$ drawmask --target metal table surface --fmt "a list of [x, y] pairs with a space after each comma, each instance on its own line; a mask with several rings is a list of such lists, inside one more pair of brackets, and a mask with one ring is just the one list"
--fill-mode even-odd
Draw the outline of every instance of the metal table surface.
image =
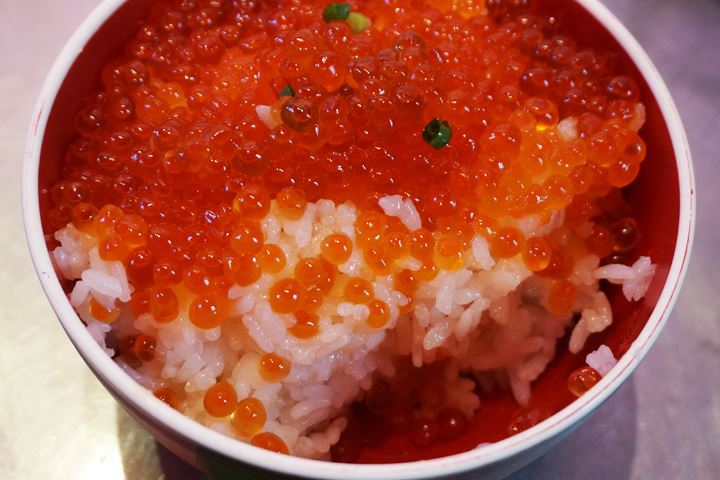
[[[720, 202], [720, 163], [716, 162], [720, 133], [720, 2], [716, 0], [605, 0], [645, 47], [668, 83], [686, 124], [695, 160], [699, 214], [694, 253], [684, 289], [664, 334], [631, 379], [583, 426], [550, 453], [509, 478], [514, 479], [711, 479], [720, 477], [720, 324], [720, 297], [715, 289], [720, 278], [720, 258], [715, 251], [720, 242], [720, 218], [712, 213]], [[35, 276], [22, 232], [19, 183], [25, 136], [33, 104], [46, 73], [67, 38], [99, 0], [33, 0], [21, 2], [1, 0], [0, 9], [0, 109], [0, 242], [2, 246], [0, 280], [0, 477], [7, 480], [60, 479], [200, 480], [201, 475], [166, 451], [121, 410], [79, 358], [57, 322]]]

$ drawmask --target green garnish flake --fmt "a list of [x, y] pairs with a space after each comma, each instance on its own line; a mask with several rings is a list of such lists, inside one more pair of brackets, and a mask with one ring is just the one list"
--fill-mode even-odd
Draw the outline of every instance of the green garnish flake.
[[338, 20], [345, 20], [349, 18], [351, 6], [347, 3], [330, 3], [323, 11], [323, 20], [327, 23]]
[[357, 12], [352, 12], [347, 16], [346, 22], [351, 28], [354, 33], [360, 33], [366, 30], [371, 24], [371, 20], [366, 16], [361, 13]]
[[447, 145], [450, 141], [452, 137], [452, 132], [451, 125], [446, 121], [442, 121], [438, 119], [432, 119], [426, 126], [423, 131], [422, 136], [423, 140], [435, 149], [439, 149]]
[[295, 93], [290, 84], [289, 84], [283, 88], [279, 93], [279, 97], [284, 97], [288, 96], [293, 97], [295, 96]]

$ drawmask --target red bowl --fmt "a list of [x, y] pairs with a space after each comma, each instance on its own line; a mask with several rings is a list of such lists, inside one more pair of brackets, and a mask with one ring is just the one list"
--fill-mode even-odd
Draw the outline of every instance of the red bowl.
[[[683, 127], [667, 88], [644, 51], [614, 16], [596, 0], [545, 0], [544, 8], [559, 14], [575, 38], [590, 47], [617, 52], [621, 69], [638, 79], [648, 119], [641, 133], [647, 145], [647, 158], [638, 178], [626, 192], [643, 235], [638, 246], [638, 254], [650, 256], [659, 267], [643, 300], [629, 304], [617, 287], [608, 291], [616, 321], [604, 332], [591, 336], [582, 354], [571, 354], [565, 349], [566, 341], [559, 341], [557, 358], [534, 384], [532, 399], [526, 410], [547, 420], [520, 434], [505, 439], [508, 422], [520, 411], [509, 392], [485, 399], [468, 433], [453, 443], [442, 443], [428, 449], [417, 450], [404, 436], [390, 436], [380, 449], [366, 449], [359, 461], [372, 464], [403, 461], [392, 465], [342, 465], [274, 455], [213, 432], [168, 408], [123, 373], [94, 342], [69, 303], [61, 283], [53, 271], [46, 242], [52, 231], [40, 222], [49, 207], [48, 189], [59, 177], [61, 161], [74, 133], [72, 120], [85, 95], [98, 86], [101, 66], [121, 52], [123, 44], [133, 35], [151, 0], [105, 0], [70, 40], [51, 71], [39, 100], [28, 140], [23, 180], [23, 210], [28, 241], [40, 280], [66, 332], [94, 373], [130, 414], [168, 448], [198, 468], [262, 478], [273, 472], [287, 475], [298, 474], [312, 478], [429, 478], [453, 474], [475, 478], [496, 478], [522, 466], [543, 453], [573, 429], [617, 389], [647, 353], [668, 318], [684, 276], [693, 237], [695, 198], [691, 159]], [[567, 375], [584, 364], [585, 355], [602, 344], [607, 344], [621, 361], [600, 383], [578, 400], [566, 388]]]

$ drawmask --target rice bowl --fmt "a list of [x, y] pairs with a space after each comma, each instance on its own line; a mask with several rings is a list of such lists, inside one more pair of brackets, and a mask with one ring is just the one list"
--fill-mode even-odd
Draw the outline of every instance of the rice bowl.
[[[530, 401], [530, 384], [553, 357], [556, 342], [573, 323], [573, 313], [582, 314], [569, 339], [571, 351], [580, 352], [588, 334], [610, 325], [610, 303], [596, 285], [599, 278], [622, 284], [626, 297], [637, 300], [647, 288], [654, 271], [651, 261], [641, 255], [627, 265], [609, 264], [600, 268], [599, 258], [584, 257], [577, 259], [572, 284], [582, 292], [576, 305], [569, 306], [565, 315], [547, 315], [548, 283], [535, 277], [519, 257], [493, 258], [486, 238], [476, 235], [468, 239], [468, 247], [462, 254], [462, 268], [444, 269], [413, 293], [414, 311], [411, 322], [401, 321], [401, 311], [411, 299], [386, 279], [368, 276], [372, 297], [385, 305], [384, 322], [368, 330], [369, 303], [348, 301], [341, 292], [334, 301], [325, 301], [319, 320], [318, 343], [289, 341], [285, 331], [297, 324], [268, 322], [274, 315], [266, 297], [278, 277], [262, 278], [249, 286], [231, 285], [227, 295], [255, 345], [249, 349], [242, 339], [236, 340], [241, 357], [226, 379], [230, 379], [239, 398], [252, 397], [262, 400], [269, 415], [264, 429], [280, 437], [291, 453], [312, 458], [327, 458], [330, 446], [338, 441], [346, 419], [339, 413], [371, 387], [371, 373], [389, 380], [395, 374], [392, 356], [406, 356], [416, 368], [434, 361], [440, 346], [454, 358], [443, 367], [444, 389], [449, 393], [446, 406], [458, 409], [470, 418], [480, 402], [476, 386], [489, 380], [459, 375], [472, 367], [475, 371], [501, 370], [519, 405]], [[111, 327], [122, 336], [125, 328], [133, 335], [152, 333], [163, 351], [164, 364], [157, 367], [163, 373], [151, 375], [148, 367], [137, 369], [120, 359], [120, 366], [138, 381], [151, 389], [163, 388], [168, 378], [184, 385], [184, 395], [209, 389], [225, 367], [217, 359], [223, 356], [209, 347], [224, 333], [215, 327], [198, 330], [186, 316], [163, 327], [141, 314], [131, 318], [122, 311]], [[105, 347], [110, 324], [99, 321], [91, 312], [92, 299], [112, 311], [116, 300], [128, 302], [131, 288], [121, 267], [97, 254], [94, 236], [69, 225], [58, 231], [54, 260], [66, 278], [79, 280], [69, 292], [71, 305], [75, 306], [96, 340]], [[289, 272], [303, 259], [322, 257], [322, 241], [331, 234], [342, 234], [353, 241], [353, 252], [362, 251], [355, 238], [358, 210], [353, 204], [321, 198], [308, 203], [301, 219], [291, 220], [282, 216], [275, 199], [261, 221], [264, 242], [281, 246]], [[415, 205], [399, 195], [386, 195], [378, 199], [378, 209], [385, 217], [397, 218], [408, 232], [423, 228]], [[293, 363], [281, 385], [257, 377], [259, 358], [270, 351]], [[207, 425], [226, 434], [238, 436], [225, 422], [208, 418], [196, 393], [182, 409]], [[529, 223], [520, 229], [525, 239], [545, 235], [564, 223], [560, 214]], [[320, 367], [317, 362], [330, 354], [350, 356], [362, 352], [362, 362]], [[351, 276], [367, 265], [361, 257], [338, 265], [339, 275]], [[509, 340], [503, 327], [510, 317], [519, 320], [525, 333]], [[590, 362], [606, 374], [609, 359], [602, 348]], [[419, 271], [418, 258], [411, 255], [398, 261], [405, 271]], [[478, 324], [489, 320], [496, 331], [484, 332], [480, 342]], [[200, 344], [208, 355], [194, 363], [189, 361]], [[287, 409], [274, 407], [270, 398], [289, 398]], [[332, 371], [336, 382], [331, 386], [323, 369]], [[515, 300], [507, 294], [517, 292]]]

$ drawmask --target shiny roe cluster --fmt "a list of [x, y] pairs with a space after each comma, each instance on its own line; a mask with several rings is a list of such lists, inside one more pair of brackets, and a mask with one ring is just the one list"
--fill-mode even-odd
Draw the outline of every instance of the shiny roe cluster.
[[[101, 259], [122, 262], [134, 291], [129, 303], [134, 315], [151, 314], [157, 323], [173, 322], [186, 302], [191, 322], [204, 330], [221, 325], [229, 312], [228, 288], [250, 285], [264, 273], [278, 273], [287, 261], [279, 246], [265, 242], [258, 222], [268, 214], [273, 199], [285, 219], [300, 219], [309, 201], [353, 202], [360, 211], [355, 227], [355, 244], [343, 233], [324, 237], [320, 256], [301, 260], [290, 277], [279, 279], [269, 291], [272, 311], [297, 317], [291, 335], [311, 339], [318, 331], [317, 309], [332, 291], [340, 265], [358, 248], [375, 276], [392, 276], [394, 288], [410, 297], [421, 282], [433, 279], [440, 270], [458, 270], [475, 234], [484, 235], [495, 260], [520, 256], [528, 269], [555, 281], [547, 308], [558, 315], [569, 310], [576, 288], [568, 281], [574, 258], [591, 253], [615, 262], [636, 245], [639, 233], [619, 190], [634, 180], [646, 155], [645, 144], [636, 132], [645, 118], [635, 80], [616, 71], [611, 54], [582, 47], [564, 32], [558, 17], [545, 15], [530, 0], [437, 0], [353, 1], [332, 5], [324, 1], [159, 0], [151, 3], [150, 12], [121, 57], [102, 69], [102, 87], [88, 98], [75, 118], [77, 136], [67, 151], [61, 179], [48, 192], [52, 205], [44, 220], [53, 231], [70, 224], [96, 237]], [[248, 418], [237, 429], [247, 428], [265, 414], [261, 403], [239, 399], [221, 382], [206, 393], [205, 408], [210, 415]], [[548, 236], [525, 238], [516, 221], [533, 216], [548, 221], [554, 213], [565, 210], [564, 225], [572, 229], [588, 224], [586, 236], [562, 249]], [[369, 306], [368, 326], [380, 329], [389, 319], [389, 305], [375, 299], [367, 279], [345, 278], [341, 298]], [[395, 194], [414, 202], [423, 227], [412, 231], [377, 207], [379, 198]], [[133, 365], [153, 360], [156, 339], [141, 334], [118, 343], [116, 350]], [[279, 382], [288, 372], [287, 360], [269, 352], [260, 364], [262, 377]], [[99, 322], [112, 323], [120, 311], [91, 301], [90, 312]], [[264, 436], [252, 442], [279, 451], [288, 451], [278, 438]], [[395, 261], [410, 256], [423, 262], [416, 272], [397, 267]], [[171, 404], [178, 402], [171, 390], [155, 393]], [[245, 433], [263, 435], [257, 427]]]

